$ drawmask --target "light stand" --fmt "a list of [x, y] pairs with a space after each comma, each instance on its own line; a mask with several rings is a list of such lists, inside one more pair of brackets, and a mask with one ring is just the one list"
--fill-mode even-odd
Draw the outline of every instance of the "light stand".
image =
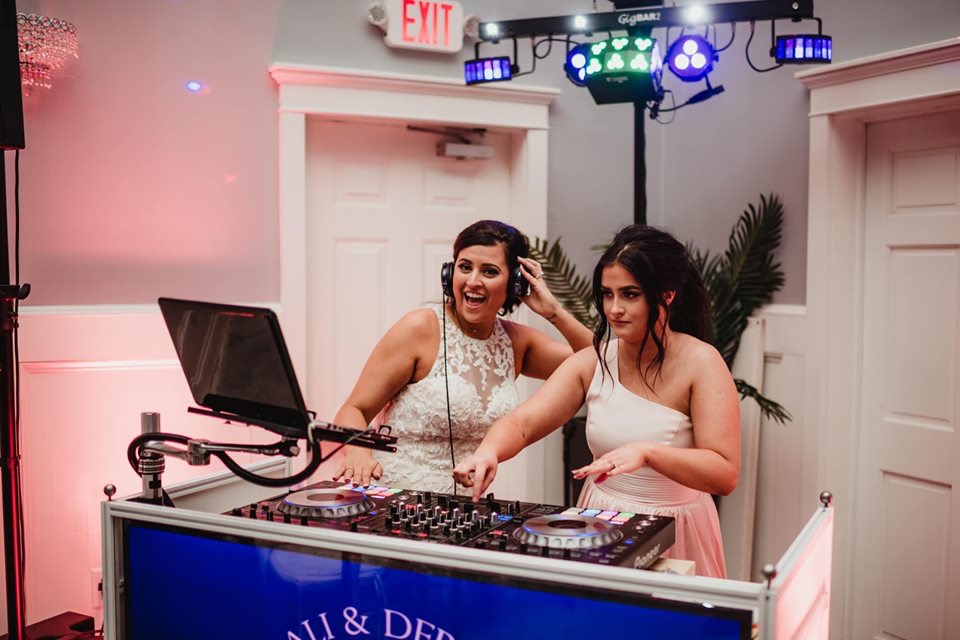
[[647, 207], [646, 188], [647, 176], [645, 156], [646, 145], [645, 136], [645, 122], [646, 104], [642, 102], [634, 102], [634, 223], [646, 225], [647, 221]]
[[23, 541], [20, 469], [20, 456], [17, 433], [17, 409], [16, 378], [18, 367], [14, 339], [18, 323], [17, 304], [29, 294], [29, 285], [18, 286], [10, 283], [9, 254], [7, 225], [5, 151], [0, 151], [0, 465], [3, 526], [8, 634], [11, 639], [26, 639], [25, 600], [23, 578]]

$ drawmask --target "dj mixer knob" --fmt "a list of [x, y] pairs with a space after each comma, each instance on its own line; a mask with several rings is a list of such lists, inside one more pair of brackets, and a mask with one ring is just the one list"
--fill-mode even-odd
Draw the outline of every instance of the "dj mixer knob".
[[398, 537], [558, 559], [624, 566], [647, 566], [673, 543], [675, 526], [673, 518], [606, 511], [580, 509], [496, 499], [492, 493], [475, 503], [463, 497], [428, 491], [410, 491], [386, 487], [356, 487], [330, 482], [320, 482], [308, 488], [229, 511], [231, 515], [269, 522], [338, 529], [363, 534]]

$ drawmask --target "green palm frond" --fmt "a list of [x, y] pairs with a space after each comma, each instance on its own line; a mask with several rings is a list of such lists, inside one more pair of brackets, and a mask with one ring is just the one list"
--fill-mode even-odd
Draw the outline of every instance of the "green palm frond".
[[750, 397], [757, 403], [763, 416], [783, 424], [787, 421], [792, 421], [792, 417], [789, 413], [782, 405], [763, 396], [756, 388], [739, 378], [735, 378], [734, 381], [741, 398]]
[[[780, 263], [775, 261], [774, 255], [782, 240], [783, 207], [775, 193], [768, 197], [761, 194], [759, 208], [751, 204], [743, 212], [731, 232], [726, 253], [716, 256], [688, 247], [694, 264], [700, 273], [711, 299], [711, 341], [721, 354], [728, 367], [732, 365], [740, 345], [741, 337], [750, 317], [764, 305], [772, 300], [774, 293], [783, 287], [784, 276]], [[783, 423], [791, 418], [784, 407], [760, 394], [758, 390], [741, 379], [734, 379], [741, 398], [749, 397], [757, 402], [764, 417]]]
[[575, 267], [560, 246], [560, 237], [552, 243], [535, 237], [530, 253], [531, 257], [540, 263], [543, 268], [544, 280], [556, 298], [577, 320], [592, 330], [596, 325], [597, 318], [592, 299], [592, 283], [578, 274]]
[[776, 195], [772, 194], [768, 197], [762, 195], [759, 209], [750, 204], [743, 212], [731, 232], [727, 249], [722, 257], [711, 257], [706, 252], [699, 259], [703, 265], [713, 264], [717, 274], [700, 271], [713, 302], [712, 324], [714, 344], [718, 349], [730, 367], [739, 348], [740, 338], [747, 325], [749, 317], [772, 299], [774, 293], [783, 287], [784, 275], [780, 264], [774, 261], [774, 255], [782, 239], [783, 207]]

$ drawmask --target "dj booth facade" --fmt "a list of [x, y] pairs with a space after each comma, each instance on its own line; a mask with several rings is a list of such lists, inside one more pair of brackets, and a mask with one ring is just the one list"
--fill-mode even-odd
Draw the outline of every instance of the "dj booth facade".
[[[396, 640], [465, 640], [515, 637], [529, 640], [596, 637], [609, 634], [649, 638], [827, 638], [833, 512], [830, 506], [819, 507], [764, 584], [665, 574], [652, 571], [450, 545], [252, 518], [238, 507], [231, 516], [212, 512], [194, 488], [186, 485], [169, 491], [180, 507], [172, 508], [127, 499], [103, 502], [104, 617], [106, 638], [143, 640], [155, 638], [235, 638], [263, 640], [331, 640], [335, 638], [382, 638]], [[222, 495], [228, 479], [206, 484]]]

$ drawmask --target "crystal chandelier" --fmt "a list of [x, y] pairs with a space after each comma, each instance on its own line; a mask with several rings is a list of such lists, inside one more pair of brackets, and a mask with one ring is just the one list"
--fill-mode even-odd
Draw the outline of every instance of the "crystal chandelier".
[[24, 95], [29, 95], [35, 87], [51, 88], [51, 72], [61, 68], [72, 58], [78, 58], [79, 43], [75, 25], [64, 20], [31, 14], [17, 13], [19, 55], [22, 87]]

